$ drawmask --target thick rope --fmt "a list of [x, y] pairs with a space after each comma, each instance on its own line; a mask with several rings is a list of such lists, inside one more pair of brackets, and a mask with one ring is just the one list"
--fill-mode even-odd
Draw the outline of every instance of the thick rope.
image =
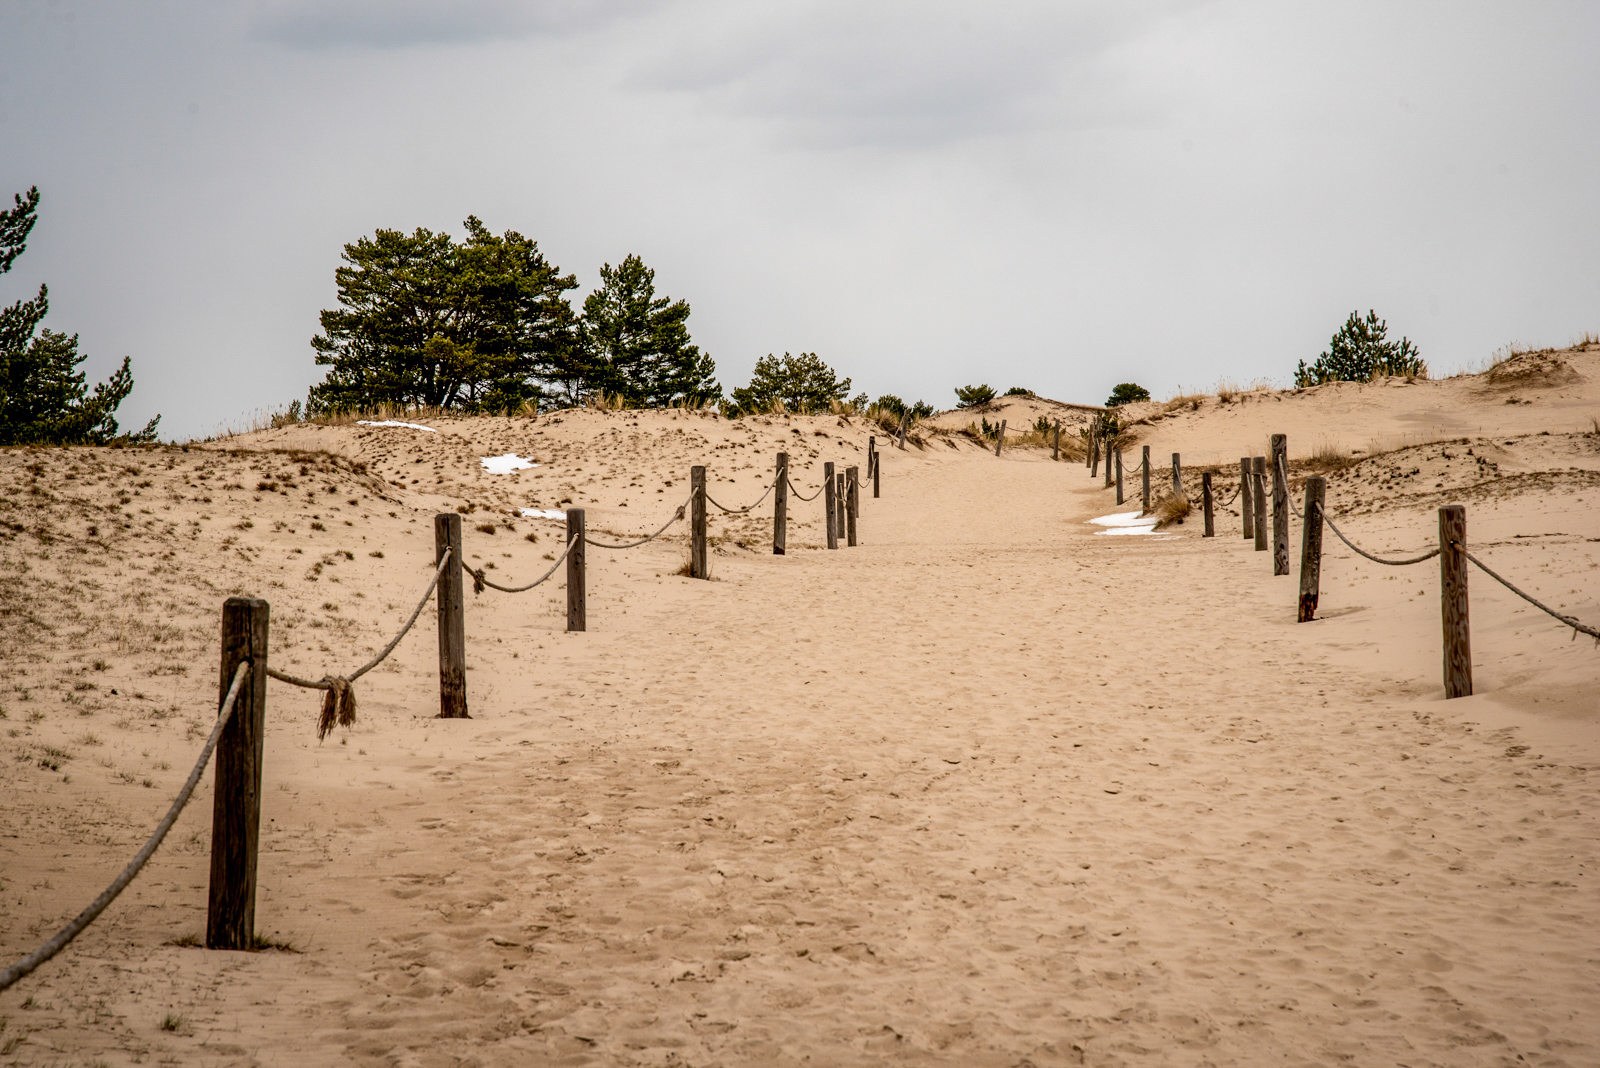
[[1234, 495], [1227, 500], [1219, 502], [1214, 498], [1214, 505], [1218, 507], [1228, 507], [1238, 498], [1244, 487], [1244, 483], [1242, 482], [1236, 489]]
[[409, 619], [392, 640], [369, 662], [345, 676], [327, 675], [316, 681], [301, 678], [278, 670], [268, 665], [265, 670], [268, 677], [296, 686], [325, 691], [318, 726], [319, 740], [325, 738], [335, 725], [350, 726], [355, 722], [357, 705], [352, 683], [382, 662], [397, 646], [419, 617], [453, 554], [448, 547], [441, 557], [433, 577]]
[[790, 479], [789, 484], [790, 489], [797, 498], [805, 503], [813, 500], [822, 493], [826, 486], [819, 486], [819, 489], [809, 497], [803, 496]]
[[722, 505], [706, 494], [707, 501], [726, 513], [733, 514], [746, 514], [764, 501], [769, 493], [774, 489], [777, 482], [773, 482], [754, 503], [743, 508], [733, 509]]
[[1319, 505], [1318, 510], [1329, 527], [1344, 544], [1363, 557], [1377, 563], [1390, 566], [1407, 566], [1424, 562], [1438, 555], [1440, 550], [1436, 548], [1414, 558], [1395, 560], [1381, 558], [1369, 553], [1352, 543], [1336, 526], [1325, 508]]
[[656, 532], [635, 541], [619, 544], [612, 544], [599, 542], [585, 536], [586, 544], [600, 548], [616, 550], [627, 549], [642, 545], [657, 538], [675, 523], [683, 519], [689, 503], [687, 500], [684, 504], [680, 505], [671, 517]]
[[[1600, 642], [1600, 630], [1583, 625], [1576, 618], [1563, 615], [1540, 602], [1511, 583], [1484, 564], [1463, 548], [1463, 553], [1469, 561], [1498, 582], [1523, 599], [1574, 630], [1595, 638]], [[1459, 547], [1460, 543], [1451, 543]]]
[[551, 566], [541, 577], [526, 585], [518, 587], [509, 587], [500, 585], [491, 581], [486, 578], [484, 569], [472, 569], [463, 562], [463, 569], [473, 578], [475, 595], [481, 593], [485, 586], [501, 592], [512, 593], [524, 592], [537, 586], [549, 579], [570, 552], [577, 539], [572, 537]]
[[251, 669], [250, 661], [243, 661], [237, 667], [230, 687], [221, 705], [214, 728], [189, 776], [166, 815], [157, 826], [143, 847], [116, 878], [91, 904], [47, 942], [0, 973], [0, 991], [7, 989], [58, 953], [102, 913], [139, 873], [160, 845], [186, 805], [210, 759], [225, 726], [231, 718], [240, 690]]
[[1277, 459], [1277, 467], [1282, 477], [1290, 509], [1297, 518], [1304, 520], [1305, 516], [1303, 512], [1295, 506], [1293, 496], [1289, 489], [1289, 477], [1281, 454]]

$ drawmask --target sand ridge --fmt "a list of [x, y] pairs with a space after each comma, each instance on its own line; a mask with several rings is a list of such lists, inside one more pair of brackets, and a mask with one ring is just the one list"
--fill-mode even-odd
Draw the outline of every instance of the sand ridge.
[[[15, 1063], [708, 1064], [1593, 1064], [1597, 770], [1594, 648], [1473, 575], [1475, 698], [1439, 700], [1436, 569], [1380, 570], [1329, 544], [1320, 622], [1294, 624], [1294, 592], [1223, 518], [1215, 541], [1187, 522], [1167, 540], [1094, 537], [1088, 519], [1118, 510], [1098, 478], [1028, 447], [995, 456], [958, 435], [884, 453], [884, 497], [864, 500], [860, 548], [820, 549], [820, 502], [794, 505], [788, 557], [770, 555], [770, 512], [713, 519], [713, 582], [681, 579], [682, 531], [630, 553], [591, 550], [590, 633], [564, 634], [561, 588], [468, 598], [470, 721], [438, 722], [431, 619], [362, 683], [358, 725], [318, 746], [313, 695], [270, 689], [259, 929], [302, 953], [216, 954], [168, 943], [203, 929], [210, 778], [144, 877], [64, 955], [0, 998], [0, 1044]], [[273, 602], [275, 663], [301, 673], [357, 664], [386, 638], [427, 580], [435, 510], [467, 510], [467, 554], [501, 580], [530, 578], [559, 544], [559, 522], [514, 518], [513, 508], [583, 505], [601, 530], [647, 533], [678, 503], [691, 462], [711, 465], [713, 495], [754, 500], [783, 447], [808, 493], [826, 460], [861, 464], [869, 427], [849, 419], [575, 411], [533, 420], [438, 420], [438, 432], [302, 425], [196, 448], [0, 452], [4, 648], [0, 950], [19, 956], [90, 898], [142, 840], [186, 770], [215, 694], [215, 613], [230, 592], [256, 592]], [[1377, 550], [1426, 548], [1436, 504], [1467, 492], [1472, 545], [1579, 617], [1600, 618], [1594, 487], [1600, 436], [1532, 424], [1390, 452], [1328, 472], [1349, 533]], [[1353, 424], [1343, 409], [1290, 394], [1250, 410], [1290, 411], [1290, 445], [1296, 481], [1313, 471], [1313, 439]], [[1228, 416], [1201, 410], [1140, 429], [1166, 453], [1214, 434], [1221, 455], [1251, 446]], [[477, 460], [509, 451], [543, 466], [497, 477]], [[1406, 420], [1371, 417], [1402, 436]]]

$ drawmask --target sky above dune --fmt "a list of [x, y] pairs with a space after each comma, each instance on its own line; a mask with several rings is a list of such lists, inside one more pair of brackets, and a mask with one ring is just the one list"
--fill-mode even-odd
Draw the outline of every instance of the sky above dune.
[[381, 228], [461, 231], [466, 215], [528, 235], [587, 291], [602, 265], [639, 253], [666, 294], [692, 303], [691, 331], [731, 390], [764, 353], [815, 351], [863, 390], [951, 406], [956, 385], [1024, 386], [1061, 399], [1100, 403], [1115, 382], [1138, 381], [1157, 394], [1265, 378], [1286, 386], [1299, 359], [1313, 360], [1351, 310], [1374, 308], [1441, 373], [1478, 365], [1504, 344], [1562, 345], [1600, 325], [1600, 214], [1593, 205], [1600, 166], [1600, 5], [1589, 3], [758, 3], [705, 0], [105, 2], [0, 2], [0, 196], [41, 187], [41, 223], [0, 291], [6, 304], [49, 282], [52, 329], [78, 333], [96, 378], [130, 355], [138, 387], [120, 412], [127, 428], [161, 412], [164, 437], [201, 436], [300, 398], [321, 376], [308, 341], [331, 306], [341, 246]]

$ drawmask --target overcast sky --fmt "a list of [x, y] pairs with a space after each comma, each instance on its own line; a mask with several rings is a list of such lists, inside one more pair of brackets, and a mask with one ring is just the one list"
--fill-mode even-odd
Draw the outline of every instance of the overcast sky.
[[951, 406], [955, 385], [1025, 386], [1060, 399], [1101, 402], [1115, 382], [1135, 380], [1158, 394], [1263, 378], [1288, 385], [1296, 360], [1314, 358], [1351, 310], [1374, 308], [1440, 372], [1479, 364], [1504, 343], [1564, 344], [1600, 322], [1600, 3], [844, 3], [729, 0], [266, 0], [203, 3], [0, 0], [0, 196], [41, 187], [41, 222], [0, 292], [5, 304], [50, 283], [52, 329], [78, 333], [97, 379], [131, 355], [137, 387], [120, 412], [126, 428], [162, 412], [164, 437], [192, 437], [301, 397], [321, 375], [309, 346], [344, 244], [383, 228], [461, 230], [466, 215], [528, 235], [587, 291], [601, 266], [635, 252], [657, 271], [658, 290], [691, 303], [693, 338], [715, 357], [724, 388], [744, 384], [759, 355], [814, 350], [863, 390]]

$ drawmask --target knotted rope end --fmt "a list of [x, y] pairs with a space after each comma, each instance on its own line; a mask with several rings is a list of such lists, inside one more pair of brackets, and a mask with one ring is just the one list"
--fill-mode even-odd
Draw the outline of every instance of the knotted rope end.
[[348, 678], [341, 676], [326, 676], [322, 681], [326, 684], [318, 726], [319, 741], [324, 740], [336, 726], [350, 727], [355, 722], [357, 703], [351, 682]]

